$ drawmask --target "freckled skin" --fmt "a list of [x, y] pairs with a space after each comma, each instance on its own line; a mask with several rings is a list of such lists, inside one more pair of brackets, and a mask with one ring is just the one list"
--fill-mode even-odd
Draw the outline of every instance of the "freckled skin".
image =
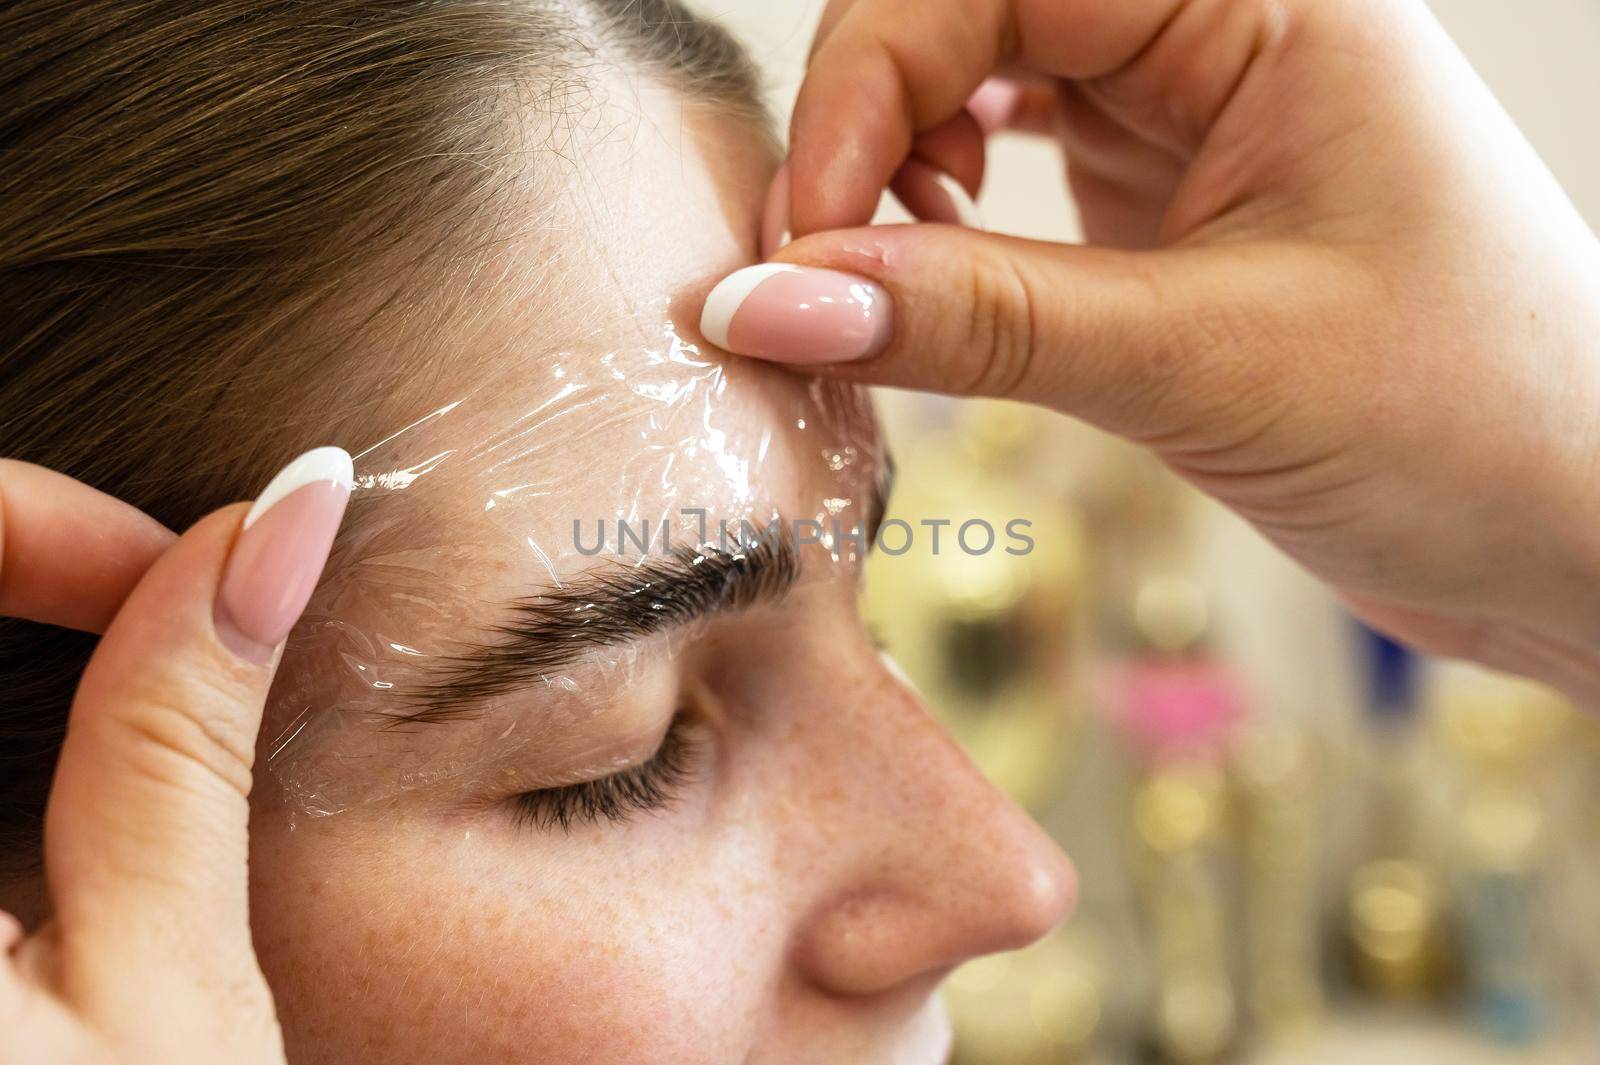
[[[952, 741], [885, 669], [856, 616], [856, 567], [807, 561], [807, 577], [783, 602], [714, 622], [671, 662], [680, 684], [708, 691], [701, 770], [669, 809], [636, 815], [628, 825], [576, 824], [570, 834], [515, 825], [510, 806], [481, 787], [399, 794], [324, 818], [297, 812], [260, 778], [252, 829], [253, 924], [261, 963], [276, 996], [291, 1061], [299, 1065], [548, 1065], [936, 1064], [948, 1050], [936, 986], [952, 967], [973, 955], [1018, 946], [1046, 932], [1070, 905], [1072, 874], [1052, 842], [976, 773]], [[773, 160], [751, 156], [748, 137], [712, 127], [692, 139], [627, 137], [633, 172], [659, 175], [649, 218], [632, 232], [630, 288], [672, 292], [688, 279], [716, 277], [752, 257], [756, 212]], [[779, 428], [770, 445], [762, 488], [788, 513], [813, 513], [835, 481], [815, 472], [814, 437]], [[778, 370], [748, 369], [726, 399], [756, 437], [779, 398], [805, 386]], [[574, 481], [614, 490], [631, 468], [597, 441], [565, 450]], [[687, 121], [669, 95], [645, 92], [637, 102], [658, 130], [680, 131]], [[509, 396], [507, 411], [526, 410], [537, 397]], [[520, 580], [541, 578], [523, 559]], [[868, 468], [852, 493], [864, 500]]]

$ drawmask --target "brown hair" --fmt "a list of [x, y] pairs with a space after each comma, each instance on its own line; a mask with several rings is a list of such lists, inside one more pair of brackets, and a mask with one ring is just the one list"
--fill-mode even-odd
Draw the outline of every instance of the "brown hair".
[[[660, 78], [710, 102], [755, 116], [755, 77], [740, 47], [718, 27], [665, 0], [13, 0], [0, 7], [0, 455], [46, 465], [129, 501], [175, 530], [251, 490], [260, 471], [372, 420], [392, 381], [418, 366], [376, 367], [357, 397], [327, 387], [351, 338], [405, 299], [404, 278], [449, 261], [506, 180], [507, 136], [527, 106], [548, 117], [583, 108], [599, 76], [621, 65]], [[44, 804], [73, 689], [94, 640], [89, 636], [4, 618], [0, 630], [0, 870], [37, 862]], [[360, 318], [334, 330], [325, 311], [349, 298], [354, 278], [377, 261], [398, 281]]]

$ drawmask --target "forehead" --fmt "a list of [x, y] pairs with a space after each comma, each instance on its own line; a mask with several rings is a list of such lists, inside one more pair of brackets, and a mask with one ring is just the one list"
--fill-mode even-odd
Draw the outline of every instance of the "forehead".
[[528, 594], [537, 580], [552, 586], [608, 557], [627, 559], [664, 537], [681, 547], [782, 519], [830, 526], [867, 502], [877, 470], [875, 426], [866, 396], [852, 386], [809, 380], [708, 350], [704, 342], [663, 315], [653, 323], [656, 337], [631, 346], [565, 348], [520, 356], [511, 372], [473, 386], [356, 457], [357, 480], [348, 527], [335, 558], [346, 579], [395, 558], [437, 558], [460, 586], [484, 593]]
[[876, 472], [876, 439], [869, 407], [860, 391], [724, 355], [709, 347], [694, 327], [702, 294], [721, 276], [753, 259], [758, 210], [773, 161], [715, 124], [675, 112], [672, 98], [647, 100], [631, 129], [591, 148], [568, 174], [565, 214], [529, 207], [531, 223], [480, 260], [471, 294], [438, 337], [441, 369], [408, 385], [422, 395], [415, 414], [356, 451], [357, 489], [324, 581], [291, 643], [276, 693], [268, 756], [276, 764], [290, 744], [312, 743], [333, 719], [394, 711], [396, 692], [466, 642], [485, 638], [513, 600], [544, 592], [600, 565], [625, 566], [662, 547], [662, 528], [670, 525], [673, 547], [717, 539], [722, 524], [765, 526], [775, 518], [848, 529], [864, 522]]
[[585, 560], [573, 543], [574, 523], [684, 521], [683, 511], [704, 511], [713, 520], [813, 518], [822, 500], [854, 499], [872, 445], [871, 418], [859, 393], [715, 352], [695, 330], [702, 295], [718, 278], [752, 260], [761, 204], [776, 161], [745, 121], [704, 112], [704, 104], [645, 79], [607, 85], [568, 146], [538, 163], [512, 213], [520, 218], [480, 261], [477, 280], [442, 348], [470, 373], [441, 369], [416, 421], [359, 452], [351, 526], [375, 541], [351, 560], [401, 545], [381, 542], [384, 526], [403, 531], [412, 546], [473, 546], [482, 571], [501, 561], [518, 570], [529, 552], [556, 581]]

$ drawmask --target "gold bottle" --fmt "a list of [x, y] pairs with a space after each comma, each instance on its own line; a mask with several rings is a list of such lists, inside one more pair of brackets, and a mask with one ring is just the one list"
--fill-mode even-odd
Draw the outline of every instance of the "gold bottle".
[[1192, 1065], [1222, 1061], [1237, 1037], [1237, 1006], [1229, 970], [1230, 938], [1223, 881], [1219, 873], [1226, 815], [1224, 777], [1218, 764], [1203, 760], [1177, 760], [1156, 767], [1135, 795], [1133, 817], [1140, 852], [1136, 865], [1157, 975], [1152, 1031], [1163, 1060]]
[[1320, 936], [1321, 852], [1325, 828], [1321, 822], [1321, 775], [1306, 728], [1287, 722], [1262, 720], [1245, 732], [1233, 753], [1232, 770], [1239, 797], [1246, 978], [1251, 1017], [1263, 1035], [1272, 1040], [1302, 1034], [1320, 1021], [1323, 1009]]
[[1436, 1000], [1448, 989], [1455, 973], [1449, 932], [1448, 898], [1442, 876], [1432, 796], [1438, 785], [1436, 758], [1420, 722], [1421, 706], [1416, 694], [1418, 663], [1413, 653], [1377, 634], [1361, 630], [1361, 645], [1368, 655], [1369, 685], [1365, 761], [1356, 785], [1367, 802], [1365, 857], [1349, 877], [1345, 896], [1345, 938], [1351, 974], [1356, 986], [1378, 1000], [1408, 1004]]
[[[1054, 468], [1047, 453], [1051, 431], [1045, 414], [1008, 403], [968, 403], [935, 409], [928, 431], [918, 433], [917, 417], [893, 419], [898, 470], [889, 516], [910, 527], [919, 538], [907, 552], [880, 532], [879, 548], [869, 563], [864, 611], [874, 631], [987, 776], [1036, 814], [1048, 808], [1071, 770], [1080, 584], [1087, 566], [1080, 522], [1065, 497], [1036, 475]], [[955, 1027], [957, 1065], [1045, 1065], [1092, 1060], [1103, 1017], [1103, 968], [1093, 920], [1079, 919], [1026, 950], [973, 962], [952, 976], [945, 993]], [[982, 521], [1001, 538], [991, 550], [974, 552], [959, 539], [963, 523]], [[1007, 535], [1020, 520], [1028, 543]], [[934, 553], [932, 523], [939, 523], [939, 550]]]
[[[863, 612], [887, 649], [989, 777], [1025, 805], [1037, 810], [1059, 786], [1068, 767], [1081, 583], [1087, 565], [1081, 525], [1066, 500], [1046, 494], [1030, 477], [1047, 463], [1039, 454], [1043, 414], [1011, 403], [964, 403], [926, 434], [897, 439], [898, 470], [888, 518], [902, 524], [881, 533], [879, 547], [869, 562]], [[906, 526], [913, 532], [909, 550], [900, 552]], [[960, 529], [973, 522], [974, 535], [963, 542]], [[988, 540], [985, 528], [996, 534], [988, 550], [974, 551]]]
[[1131, 757], [1142, 773], [1132, 800], [1135, 880], [1142, 906], [1154, 975], [1150, 1038], [1163, 1060], [1190, 1065], [1224, 1061], [1238, 1040], [1240, 1013], [1234, 981], [1236, 930], [1231, 902], [1233, 847], [1225, 752], [1243, 706], [1238, 680], [1208, 646], [1210, 614], [1204, 592], [1182, 566], [1183, 552], [1173, 548], [1158, 555], [1164, 566], [1152, 566], [1134, 589], [1132, 619], [1136, 645], [1124, 664], [1121, 714]]

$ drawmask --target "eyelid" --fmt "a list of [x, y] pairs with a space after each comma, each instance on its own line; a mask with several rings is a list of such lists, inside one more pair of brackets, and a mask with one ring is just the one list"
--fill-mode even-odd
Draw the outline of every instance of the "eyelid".
[[645, 762], [593, 780], [521, 793], [512, 798], [516, 827], [548, 831], [559, 828], [566, 835], [579, 823], [598, 823], [602, 818], [614, 825], [626, 824], [635, 814], [667, 808], [694, 779], [702, 737], [691, 735], [698, 729], [682, 709], [674, 717], [655, 752]]

